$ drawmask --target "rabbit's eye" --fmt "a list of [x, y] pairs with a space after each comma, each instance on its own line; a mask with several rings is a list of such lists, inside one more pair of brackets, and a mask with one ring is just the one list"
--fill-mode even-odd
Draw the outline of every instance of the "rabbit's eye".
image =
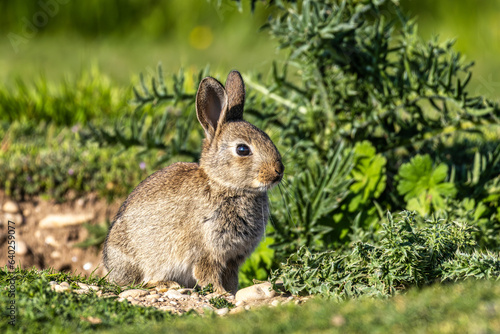
[[236, 153], [240, 156], [247, 156], [251, 154], [251, 150], [250, 149], [247, 145], [243, 144], [239, 144], [236, 149]]

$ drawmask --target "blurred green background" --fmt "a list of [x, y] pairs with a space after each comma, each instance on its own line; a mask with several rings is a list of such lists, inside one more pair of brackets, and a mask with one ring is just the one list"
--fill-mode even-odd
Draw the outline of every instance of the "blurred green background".
[[[222, 0], [222, 6], [218, 6], [219, 1], [190, 0], [186, 1], [130, 0], [92, 0], [83, 2], [66, 0], [18, 1], [0, 0], [2, 38], [0, 44], [0, 80], [8, 86], [19, 77], [26, 78], [44, 75], [50, 80], [58, 80], [68, 75], [73, 75], [94, 66], [119, 84], [129, 84], [131, 78], [141, 72], [148, 73], [153, 71], [157, 63], [161, 61], [166, 72], [175, 72], [181, 67], [196, 71], [209, 63], [213, 72], [226, 73], [231, 69], [264, 73], [270, 68], [272, 59], [282, 59], [286, 56], [277, 52], [275, 43], [265, 31], [259, 33], [259, 29], [266, 21], [269, 11], [263, 3], [258, 2], [252, 15], [249, 1], [243, 1], [240, 9], [237, 3], [227, 0]], [[500, 96], [500, 9], [500, 0], [480, 1], [471, 0], [449, 1], [401, 1], [402, 6], [410, 16], [416, 17], [421, 36], [426, 39], [438, 34], [441, 40], [457, 38], [456, 49], [476, 63], [471, 85], [472, 93], [484, 95], [495, 100]]]

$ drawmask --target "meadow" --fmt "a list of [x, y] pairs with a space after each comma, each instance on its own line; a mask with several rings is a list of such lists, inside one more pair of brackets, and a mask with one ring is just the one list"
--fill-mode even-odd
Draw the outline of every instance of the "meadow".
[[[497, 48], [495, 26], [499, 13], [498, 5], [465, 1], [448, 14], [449, 5], [427, 1], [418, 4], [393, 1], [222, 1], [218, 2], [94, 1], [82, 3], [53, 0], [48, 5], [0, 2], [0, 10], [8, 17], [0, 25], [8, 38], [2, 40], [0, 63], [0, 191], [17, 202], [45, 200], [63, 204], [91, 194], [112, 203], [123, 199], [139, 182], [154, 171], [177, 161], [198, 161], [202, 132], [194, 113], [194, 96], [199, 81], [208, 74], [222, 80], [232, 68], [241, 71], [247, 87], [246, 118], [269, 134], [282, 153], [287, 172], [281, 185], [271, 192], [271, 217], [265, 239], [240, 270], [240, 286], [250, 285], [254, 279], [281, 283], [289, 294], [317, 296], [302, 306], [284, 306], [221, 318], [189, 314], [182, 317], [87, 295], [57, 294], [48, 287], [48, 281], [92, 282], [111, 290], [121, 289], [97, 277], [23, 268], [0, 271], [0, 285], [7, 287], [12, 276], [17, 278], [18, 328], [7, 325], [9, 297], [2, 293], [2, 331], [85, 332], [98, 329], [105, 332], [132, 331], [148, 326], [152, 331], [261, 332], [499, 332], [500, 224], [500, 119]], [[99, 251], [109, 220], [90, 226], [87, 248]], [[100, 324], [90, 324], [85, 318], [100, 314]], [[464, 28], [480, 26], [486, 33]]]

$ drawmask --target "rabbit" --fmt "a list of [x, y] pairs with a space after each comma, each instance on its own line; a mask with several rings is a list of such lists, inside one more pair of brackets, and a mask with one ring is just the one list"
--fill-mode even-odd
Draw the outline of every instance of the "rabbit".
[[216, 291], [223, 293], [237, 293], [239, 267], [253, 251], [263, 237], [269, 214], [267, 191], [281, 182], [284, 171], [281, 155], [268, 135], [253, 125], [243, 120], [245, 89], [243, 79], [238, 71], [231, 71], [228, 76], [225, 87], [213, 77], [206, 77], [200, 82], [196, 97], [196, 114], [205, 134], [199, 164], [179, 162], [155, 172], [140, 183], [130, 194], [120, 208], [110, 227], [103, 249], [103, 262], [108, 271], [109, 279], [120, 285], [174, 281], [186, 287], [205, 286], [211, 283]]

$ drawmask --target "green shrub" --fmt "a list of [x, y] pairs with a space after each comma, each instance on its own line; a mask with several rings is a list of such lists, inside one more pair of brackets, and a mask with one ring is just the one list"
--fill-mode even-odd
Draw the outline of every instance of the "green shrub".
[[369, 241], [359, 241], [346, 250], [330, 251], [314, 253], [303, 247], [293, 254], [281, 268], [273, 272], [272, 281], [282, 280], [284, 288], [294, 294], [318, 294], [332, 298], [341, 299], [356, 297], [363, 295], [376, 296], [389, 296], [413, 286], [419, 287], [439, 281], [471, 279], [500, 279], [500, 257], [496, 254], [474, 250], [473, 228], [464, 224], [439, 220], [418, 223], [415, 214], [403, 212], [397, 221], [389, 214], [380, 231]]

